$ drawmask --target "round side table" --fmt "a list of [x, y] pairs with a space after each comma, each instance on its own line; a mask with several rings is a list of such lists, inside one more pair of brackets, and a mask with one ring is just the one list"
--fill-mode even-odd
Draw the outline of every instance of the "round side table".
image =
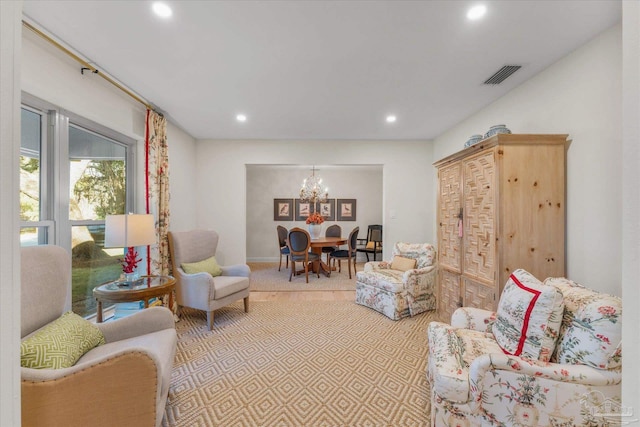
[[155, 297], [160, 297], [167, 294], [169, 295], [169, 306], [173, 306], [173, 291], [175, 287], [176, 279], [172, 276], [142, 276], [141, 278], [131, 283], [126, 283], [115, 281], [103, 284], [93, 289], [93, 294], [97, 302], [97, 310], [96, 321], [100, 324], [103, 320], [103, 302], [129, 302], [143, 300], [145, 308], [148, 308], [149, 300]]

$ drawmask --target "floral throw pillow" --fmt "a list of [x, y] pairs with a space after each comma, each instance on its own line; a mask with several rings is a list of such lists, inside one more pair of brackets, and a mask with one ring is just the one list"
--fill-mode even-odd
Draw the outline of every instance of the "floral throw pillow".
[[421, 269], [433, 265], [436, 258], [436, 253], [435, 249], [431, 244], [425, 243], [412, 243], [398, 242], [394, 245], [393, 254], [408, 258], [412, 258], [416, 260], [416, 269]]
[[556, 353], [551, 361], [559, 363], [582, 364], [601, 369], [619, 368], [621, 364], [622, 350], [622, 332], [621, 328], [622, 310], [622, 302], [620, 297], [594, 291], [566, 278], [546, 278], [545, 283], [558, 288], [563, 294], [566, 307], [566, 311], [562, 324]]
[[502, 293], [492, 331], [497, 342], [506, 354], [514, 355], [536, 360], [549, 361], [553, 353], [558, 336], [564, 309], [563, 294], [554, 286], [545, 285], [525, 270], [519, 269], [512, 273]]

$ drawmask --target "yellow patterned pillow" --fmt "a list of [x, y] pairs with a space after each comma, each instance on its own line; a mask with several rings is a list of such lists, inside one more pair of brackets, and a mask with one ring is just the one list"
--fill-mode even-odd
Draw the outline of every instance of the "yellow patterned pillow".
[[198, 262], [190, 263], [182, 263], [181, 268], [188, 274], [193, 274], [202, 272], [206, 272], [210, 274], [214, 277], [222, 275], [222, 269], [218, 264], [215, 255], [209, 258]]
[[47, 325], [28, 338], [21, 342], [21, 366], [26, 368], [45, 369], [55, 369], [71, 367], [88, 351], [99, 345], [105, 344], [105, 339], [100, 329], [88, 321], [69, 310], [60, 317]]

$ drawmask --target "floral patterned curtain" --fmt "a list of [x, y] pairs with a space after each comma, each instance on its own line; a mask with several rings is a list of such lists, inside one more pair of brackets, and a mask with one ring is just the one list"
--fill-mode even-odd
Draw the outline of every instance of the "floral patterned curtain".
[[[149, 275], [170, 275], [168, 238], [169, 220], [170, 216], [169, 205], [170, 194], [169, 189], [169, 174], [168, 151], [166, 132], [166, 117], [147, 109], [145, 149], [145, 167], [146, 213], [154, 215], [156, 222], [156, 230], [158, 244], [147, 248], [147, 270]], [[175, 312], [177, 308], [175, 302], [171, 308]], [[165, 305], [169, 304], [165, 300]]]

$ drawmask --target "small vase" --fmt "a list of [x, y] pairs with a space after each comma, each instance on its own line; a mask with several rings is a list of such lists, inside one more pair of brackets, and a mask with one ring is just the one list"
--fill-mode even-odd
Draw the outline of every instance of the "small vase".
[[138, 280], [140, 276], [138, 272], [136, 271], [129, 273], [123, 273], [123, 281], [131, 284]]
[[308, 226], [310, 237], [311, 235], [311, 239], [317, 239], [321, 237], [322, 231], [322, 225], [320, 224], [309, 224], [309, 228]]

